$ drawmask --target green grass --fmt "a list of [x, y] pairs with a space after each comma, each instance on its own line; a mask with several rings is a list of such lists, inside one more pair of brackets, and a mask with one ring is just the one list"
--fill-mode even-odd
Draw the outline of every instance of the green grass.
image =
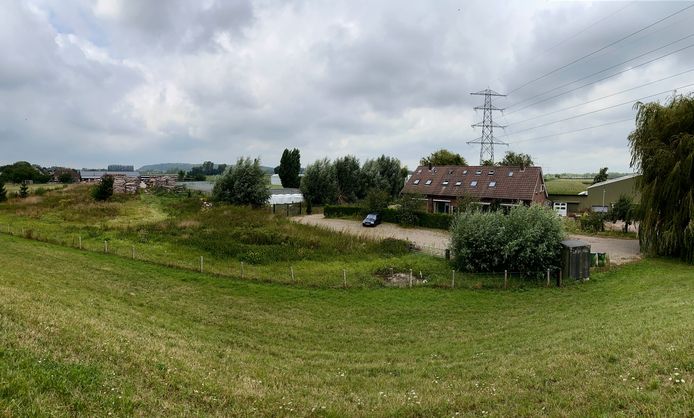
[[586, 283], [567, 287], [518, 291], [431, 289], [311, 289], [222, 278], [48, 244], [0, 234], [0, 415], [8, 416], [158, 416], [163, 415], [248, 416], [510, 416], [690, 416], [694, 394], [694, 270], [675, 261], [651, 259], [595, 275]]
[[131, 258], [133, 247], [138, 258], [161, 264], [194, 270], [200, 269], [200, 257], [204, 257], [204, 270], [222, 275], [241, 276], [251, 280], [290, 283], [293, 269], [295, 284], [323, 287], [340, 287], [344, 286], [343, 271], [347, 273], [349, 286], [374, 287], [383, 286], [383, 280], [377, 273], [391, 268], [395, 271], [420, 273], [429, 285], [447, 285], [450, 281], [450, 265], [444, 260], [419, 253], [410, 253], [405, 242], [393, 240], [373, 241], [295, 223], [280, 214], [274, 216], [267, 210], [255, 210], [226, 205], [215, 205], [211, 208], [203, 208], [201, 197], [144, 194], [136, 196], [117, 195], [110, 202], [93, 202], [86, 186], [75, 186], [26, 199], [14, 199], [0, 205], [0, 230], [6, 231], [8, 224], [13, 234], [78, 247], [81, 236], [82, 248], [92, 251], [105, 251], [107, 240], [109, 253]]
[[579, 179], [546, 179], [545, 182], [548, 194], [571, 195], [575, 195], [586, 190], [592, 183], [592, 179], [587, 179], [583, 180]]

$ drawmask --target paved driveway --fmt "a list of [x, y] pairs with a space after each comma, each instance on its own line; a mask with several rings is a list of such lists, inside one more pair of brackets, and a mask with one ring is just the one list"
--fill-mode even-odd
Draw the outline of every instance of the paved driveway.
[[[395, 224], [385, 223], [373, 228], [364, 228], [359, 221], [340, 219], [324, 218], [322, 214], [317, 214], [291, 218], [293, 220], [300, 223], [317, 226], [358, 236], [374, 239], [395, 238], [409, 241], [426, 252], [436, 255], [443, 256], [445, 249], [449, 247], [450, 240], [448, 231], [435, 229], [413, 228], [403, 228]], [[640, 259], [638, 240], [607, 238], [577, 235], [572, 235], [571, 239], [578, 239], [588, 242], [591, 246], [591, 252], [606, 252], [613, 263], [619, 264]]]

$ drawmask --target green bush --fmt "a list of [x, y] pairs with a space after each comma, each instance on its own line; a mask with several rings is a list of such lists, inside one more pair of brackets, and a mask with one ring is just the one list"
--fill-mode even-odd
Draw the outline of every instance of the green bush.
[[564, 236], [563, 224], [555, 212], [536, 205], [528, 207], [524, 206], [514, 207], [507, 216], [502, 212], [484, 212], [476, 211], [459, 213], [454, 218], [451, 228], [451, 239], [454, 262], [457, 268], [461, 270], [479, 272], [499, 272], [505, 270], [522, 273], [527, 275], [539, 274], [549, 268], [555, 268], [559, 265], [561, 247], [560, 243]]
[[361, 216], [363, 210], [361, 207], [353, 206], [346, 206], [326, 205], [324, 208], [324, 217], [329, 218], [352, 217]]
[[93, 198], [98, 201], [104, 201], [110, 198], [113, 194], [113, 190], [114, 178], [109, 175], [104, 175], [99, 184], [95, 185], [92, 189], [91, 193]]
[[447, 230], [450, 229], [453, 217], [448, 214], [440, 214], [421, 212], [417, 214], [419, 218], [419, 226], [429, 228], [439, 229], [443, 229]]
[[261, 168], [259, 159], [242, 158], [238, 159], [235, 165], [220, 178], [218, 179], [213, 188], [212, 196], [215, 201], [227, 202], [236, 205], [250, 205], [257, 208], [266, 204], [270, 196], [269, 188], [265, 180], [265, 174]]
[[[417, 218], [417, 222], [414, 226], [418, 226], [437, 229], [449, 229], [452, 221], [452, 216], [447, 214], [433, 214], [425, 212], [416, 211], [411, 214]], [[356, 206], [325, 205], [324, 210], [324, 216], [328, 218], [355, 218], [363, 216], [369, 213], [368, 209]], [[381, 215], [383, 222], [398, 223], [402, 223], [401, 213], [399, 209], [388, 208], [378, 211]]]
[[579, 226], [581, 231], [593, 233], [600, 232], [604, 231], [605, 214], [598, 212], [589, 211], [583, 214], [579, 219]]

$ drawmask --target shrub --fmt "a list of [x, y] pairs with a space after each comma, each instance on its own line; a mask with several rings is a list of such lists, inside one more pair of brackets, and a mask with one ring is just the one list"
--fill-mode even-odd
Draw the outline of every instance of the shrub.
[[605, 216], [603, 213], [590, 211], [583, 214], [579, 219], [579, 226], [581, 231], [593, 233], [600, 232], [604, 231], [604, 226]]
[[0, 182], [0, 202], [6, 201], [7, 199], [7, 192], [4, 186], [4, 182]]
[[388, 193], [382, 190], [378, 189], [371, 189], [367, 194], [364, 203], [366, 211], [370, 213], [376, 212], [379, 213], [383, 212], [387, 208], [389, 201], [390, 197]]
[[401, 225], [407, 227], [419, 225], [419, 217], [416, 212], [421, 208], [421, 201], [415, 196], [409, 194], [405, 194], [399, 199], [398, 214], [398, 220]]
[[104, 201], [109, 199], [113, 194], [113, 190], [114, 178], [109, 175], [104, 175], [99, 184], [95, 185], [92, 189], [91, 193], [93, 198], [98, 201]]
[[214, 200], [239, 205], [250, 205], [254, 207], [260, 207], [267, 203], [270, 196], [270, 191], [265, 179], [265, 174], [260, 166], [259, 159], [242, 158], [238, 159], [236, 164], [220, 178], [215, 183], [212, 194]]
[[29, 194], [28, 187], [25, 183], [22, 183], [19, 190], [19, 196], [20, 198], [24, 198], [28, 197]]
[[318, 205], [325, 204], [333, 204], [337, 201], [338, 193], [338, 186], [335, 166], [327, 159], [322, 159], [308, 165], [301, 180], [300, 188], [308, 204], [314, 204]]
[[438, 214], [432, 213], [422, 212], [418, 214], [419, 220], [419, 226], [428, 228], [441, 229], [450, 229], [453, 218], [450, 214]]
[[563, 226], [558, 216], [552, 211], [536, 205], [528, 207], [524, 206], [514, 207], [507, 216], [502, 212], [482, 212], [478, 211], [464, 212], [455, 216], [451, 228], [451, 239], [454, 262], [458, 269], [479, 272], [498, 272], [505, 270], [520, 272], [528, 275], [541, 272], [559, 265], [561, 247], [560, 243], [564, 236]]
[[326, 205], [324, 208], [324, 217], [329, 218], [349, 217], [362, 216], [363, 208], [355, 206], [344, 206]]

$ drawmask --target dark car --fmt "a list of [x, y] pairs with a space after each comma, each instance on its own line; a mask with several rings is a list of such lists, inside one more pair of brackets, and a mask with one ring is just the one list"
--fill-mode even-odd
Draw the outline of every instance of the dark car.
[[374, 213], [369, 213], [365, 218], [361, 224], [365, 227], [374, 227], [379, 224], [381, 223], [381, 218], [380, 214]]

